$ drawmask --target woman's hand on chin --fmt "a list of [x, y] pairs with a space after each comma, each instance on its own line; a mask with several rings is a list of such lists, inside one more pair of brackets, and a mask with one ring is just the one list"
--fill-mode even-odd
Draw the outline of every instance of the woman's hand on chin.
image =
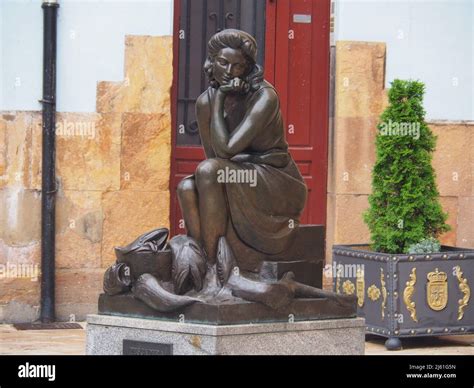
[[249, 88], [249, 84], [237, 77], [232, 79], [229, 83], [223, 84], [220, 86], [218, 90], [223, 94], [232, 93], [244, 94], [248, 92]]

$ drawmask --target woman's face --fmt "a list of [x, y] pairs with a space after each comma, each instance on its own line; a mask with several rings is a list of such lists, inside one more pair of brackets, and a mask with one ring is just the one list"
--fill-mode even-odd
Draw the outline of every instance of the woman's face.
[[221, 85], [229, 83], [233, 79], [237, 77], [243, 79], [247, 72], [248, 66], [247, 61], [241, 51], [241, 50], [229, 48], [225, 48], [220, 50], [213, 63], [213, 75], [216, 81]]

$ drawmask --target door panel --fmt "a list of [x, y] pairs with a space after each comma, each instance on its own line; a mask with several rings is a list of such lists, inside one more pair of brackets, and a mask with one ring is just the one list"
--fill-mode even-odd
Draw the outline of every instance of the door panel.
[[197, 124], [195, 117], [194, 106], [197, 98], [208, 86], [207, 78], [203, 71], [203, 65], [206, 59], [207, 43], [211, 36], [225, 28], [235, 28], [247, 31], [257, 38], [258, 43], [261, 48], [258, 58], [259, 63], [263, 63], [264, 55], [264, 22], [265, 8], [260, 0], [180, 0], [179, 30], [180, 34], [179, 45], [178, 97], [177, 118], [177, 130], [176, 145], [181, 146], [200, 146], [200, 141]]
[[326, 224], [326, 201], [328, 113], [329, 69], [329, 28], [330, 0], [278, 0], [277, 11], [275, 55], [275, 85], [279, 93], [287, 130], [287, 139], [290, 145], [290, 150], [308, 186], [308, 200], [302, 219], [302, 223], [319, 224]]

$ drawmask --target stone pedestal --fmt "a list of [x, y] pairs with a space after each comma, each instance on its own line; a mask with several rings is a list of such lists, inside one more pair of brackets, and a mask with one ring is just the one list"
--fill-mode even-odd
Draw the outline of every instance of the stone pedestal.
[[357, 318], [326, 320], [232, 325], [208, 325], [102, 315], [89, 315], [87, 321], [87, 347], [85, 352], [89, 355], [156, 354], [191, 355], [364, 355], [365, 327], [364, 318]]

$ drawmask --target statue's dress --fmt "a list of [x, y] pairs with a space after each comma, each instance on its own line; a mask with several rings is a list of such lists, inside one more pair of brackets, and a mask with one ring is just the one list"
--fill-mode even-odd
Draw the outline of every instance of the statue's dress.
[[[285, 250], [291, 242], [292, 235], [299, 223], [300, 217], [306, 202], [307, 189], [303, 179], [294, 161], [288, 151], [288, 144], [285, 139], [285, 131], [278, 98], [274, 98], [274, 112], [263, 126], [246, 150], [230, 159], [215, 158], [220, 165], [223, 171], [235, 170], [236, 176], [245, 175], [241, 170], [256, 171], [256, 186], [248, 183], [224, 183], [230, 220], [238, 237], [247, 245], [263, 253], [270, 254], [276, 254]], [[253, 106], [255, 98], [265, 88], [270, 88], [277, 93], [273, 86], [265, 80], [257, 90], [248, 94], [245, 100], [245, 104], [238, 104], [225, 110], [232, 111], [225, 117], [230, 133], [244, 119], [247, 112]], [[206, 91], [210, 108], [217, 90], [210, 88]]]

